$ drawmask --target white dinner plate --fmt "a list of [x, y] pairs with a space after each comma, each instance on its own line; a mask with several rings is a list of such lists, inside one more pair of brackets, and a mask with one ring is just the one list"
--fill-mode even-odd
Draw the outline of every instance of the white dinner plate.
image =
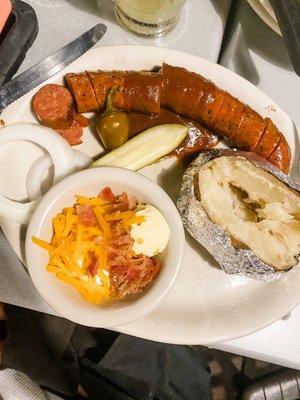
[[[280, 280], [269, 283], [247, 279], [237, 276], [230, 276], [221, 271], [210, 255], [195, 241], [187, 235], [185, 261], [177, 282], [166, 299], [156, 310], [146, 317], [128, 325], [115, 328], [121, 332], [163, 342], [186, 344], [204, 344], [223, 341], [247, 335], [268, 325], [285, 315], [300, 302], [300, 266], [286, 273]], [[297, 133], [291, 120], [282, 109], [256, 87], [241, 77], [219, 65], [192, 55], [173, 50], [143, 46], [112, 46], [93, 49], [77, 60], [67, 68], [48, 81], [62, 84], [64, 73], [103, 69], [150, 69], [165, 62], [184, 67], [192, 71], [200, 73], [248, 104], [263, 116], [270, 116], [275, 123], [284, 134], [291, 148], [294, 161], [293, 169], [296, 173], [299, 156]], [[0, 148], [0, 183], [1, 191], [13, 198], [21, 199], [26, 197], [25, 180], [28, 170], [36, 158], [42, 153], [41, 149], [30, 143], [15, 142]], [[141, 172], [154, 180], [167, 191], [170, 196], [175, 200], [181, 184], [181, 169], [179, 164], [172, 160], [168, 160], [145, 168]], [[6, 123], [36, 121], [31, 109], [30, 104], [35, 89], [18, 100], [5, 109], [1, 116]], [[2, 221], [2, 229], [17, 254], [22, 258], [22, 233], [18, 225]], [[102, 149], [99, 141], [90, 128], [86, 128], [82, 142], [78, 149], [92, 156], [100, 155]]]
[[250, 5], [253, 9], [264, 22], [273, 30], [278, 34], [281, 36], [282, 35], [273, 9], [271, 6], [270, 2], [267, 0], [247, 0]]

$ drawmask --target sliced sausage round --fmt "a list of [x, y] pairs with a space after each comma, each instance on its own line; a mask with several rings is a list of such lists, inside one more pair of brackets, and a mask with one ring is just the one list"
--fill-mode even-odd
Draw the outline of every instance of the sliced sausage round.
[[60, 135], [64, 137], [71, 146], [81, 144], [82, 142], [81, 138], [83, 133], [83, 129], [82, 127], [76, 119], [75, 118], [71, 127], [66, 129], [58, 129], [56, 130]]
[[81, 114], [77, 113], [75, 115], [75, 120], [77, 120], [78, 124], [82, 127], [84, 128], [88, 126], [90, 121], [89, 118], [88, 118]]
[[74, 111], [72, 95], [68, 89], [58, 84], [47, 84], [36, 92], [33, 98], [33, 109], [41, 123], [55, 129], [66, 129], [71, 127], [74, 119]]

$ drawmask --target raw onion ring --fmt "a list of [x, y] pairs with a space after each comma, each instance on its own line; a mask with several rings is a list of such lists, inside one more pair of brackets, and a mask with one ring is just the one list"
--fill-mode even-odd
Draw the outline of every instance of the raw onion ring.
[[[41, 183], [45, 173], [53, 164], [52, 160], [49, 154], [45, 154], [36, 160], [31, 167], [27, 176], [26, 183], [26, 187], [28, 198], [32, 201], [36, 200], [42, 196], [41, 187]], [[92, 159], [84, 153], [77, 150], [73, 150], [74, 154], [74, 158], [76, 165], [76, 170], [80, 170], [88, 166], [92, 161]]]
[[[0, 129], [0, 146], [4, 145], [12, 141], [22, 140], [26, 140], [37, 144], [46, 150], [52, 158], [54, 166], [54, 183], [76, 170], [73, 150], [70, 147], [66, 140], [50, 128], [32, 123], [18, 123], [5, 126]], [[0, 193], [0, 219], [5, 219], [14, 222], [25, 224], [27, 223], [33, 210], [37, 204], [37, 201], [22, 203], [9, 199]]]

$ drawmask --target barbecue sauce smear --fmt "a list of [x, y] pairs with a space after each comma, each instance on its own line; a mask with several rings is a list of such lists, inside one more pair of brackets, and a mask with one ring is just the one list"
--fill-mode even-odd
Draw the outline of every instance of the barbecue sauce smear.
[[198, 154], [199, 151], [213, 148], [219, 141], [218, 137], [202, 125], [201, 124], [178, 115], [167, 110], [163, 109], [159, 115], [146, 115], [137, 113], [129, 112], [128, 115], [130, 129], [129, 138], [130, 138], [151, 127], [164, 124], [182, 124], [188, 126], [188, 133], [186, 137], [179, 147], [169, 154], [169, 156], [175, 156], [180, 159], [184, 160]]

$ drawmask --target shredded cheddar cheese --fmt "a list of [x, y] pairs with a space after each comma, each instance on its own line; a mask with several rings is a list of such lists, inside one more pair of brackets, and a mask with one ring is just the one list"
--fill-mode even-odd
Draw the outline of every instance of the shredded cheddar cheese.
[[74, 206], [64, 208], [62, 212], [55, 216], [52, 221], [53, 235], [50, 243], [36, 237], [32, 237], [33, 242], [49, 253], [49, 261], [46, 267], [47, 271], [54, 274], [61, 281], [74, 287], [85, 300], [96, 305], [113, 297], [109, 275], [109, 259], [108, 255], [110, 243], [114, 240], [113, 233], [117, 223], [121, 230], [128, 228], [131, 224], [143, 222], [143, 217], [137, 217], [133, 211], [126, 211], [112, 201], [108, 201], [99, 197], [90, 198], [78, 195]]

